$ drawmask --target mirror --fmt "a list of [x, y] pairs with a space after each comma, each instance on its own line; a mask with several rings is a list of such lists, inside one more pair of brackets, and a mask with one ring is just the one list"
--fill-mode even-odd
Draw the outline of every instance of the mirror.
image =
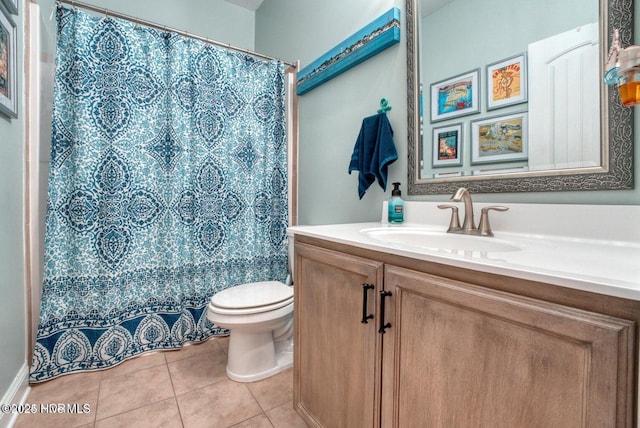
[[[581, 7], [586, 10], [584, 20], [593, 20], [598, 44], [595, 53], [597, 70], [590, 79], [597, 83], [592, 102], [581, 102], [580, 109], [592, 115], [591, 126], [574, 129], [574, 134], [579, 134], [578, 143], [585, 143], [593, 135], [592, 151], [579, 163], [550, 161], [544, 154], [549, 152], [550, 133], [562, 132], [549, 125], [541, 125], [532, 110], [539, 111], [535, 106], [542, 105], [551, 111], [552, 103], [535, 99], [541, 86], [529, 72], [527, 97], [509, 105], [500, 105], [486, 97], [487, 71], [503, 67], [505, 59], [510, 64], [524, 58], [526, 72], [531, 70], [526, 63], [529, 58], [530, 46], [549, 39], [549, 33], [507, 47], [503, 53], [498, 46], [516, 43], [497, 43], [480, 38], [480, 34], [491, 33], [514, 39], [503, 24], [488, 24], [489, 31], [473, 33], [483, 20], [467, 23], [454, 21], [451, 16], [458, 18], [466, 14], [448, 11], [448, 15], [441, 14], [446, 8], [470, 6], [468, 0], [406, 0], [407, 37], [408, 149], [408, 191], [409, 195], [453, 193], [458, 187], [466, 187], [474, 193], [629, 189], [633, 187], [633, 109], [622, 107], [615, 87], [605, 86], [602, 82], [603, 71], [614, 28], [619, 28], [622, 48], [632, 44], [633, 16], [633, 0], [593, 0], [592, 12], [573, 1], [573, 8]], [[431, 115], [432, 94], [458, 80], [468, 81], [480, 88], [475, 99], [464, 105], [470, 113], [450, 116], [436, 104]], [[494, 127], [521, 143], [517, 150], [482, 159], [485, 138]], [[522, 3], [529, 4], [538, 9], [546, 9], [559, 28], [566, 27], [574, 32], [578, 29], [557, 13], [556, 3], [550, 2], [546, 7], [538, 2], [508, 2], [510, 10]], [[460, 142], [459, 154], [441, 157], [434, 148], [433, 140], [453, 134]], [[421, 23], [432, 13], [422, 13], [421, 7], [431, 7], [440, 24], [431, 21], [431, 29], [443, 28], [452, 34], [421, 34]], [[509, 21], [498, 11], [486, 12], [500, 23]], [[572, 103], [584, 97], [585, 90], [573, 91]], [[482, 56], [476, 53], [493, 42], [496, 48], [489, 47]], [[464, 52], [465, 45], [470, 45], [476, 52]], [[440, 45], [440, 53], [437, 46], [428, 46], [432, 40]], [[420, 52], [430, 52], [428, 57], [420, 58]], [[565, 121], [573, 124], [581, 122], [573, 118]], [[521, 19], [528, 20], [527, 11], [523, 11]], [[454, 159], [453, 165], [440, 160]], [[533, 133], [530, 119], [533, 115], [534, 120]], [[487, 6], [496, 2], [485, 0]]]

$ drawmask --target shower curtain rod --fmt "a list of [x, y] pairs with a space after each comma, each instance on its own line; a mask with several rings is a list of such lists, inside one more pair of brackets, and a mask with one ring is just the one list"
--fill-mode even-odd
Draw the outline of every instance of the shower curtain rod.
[[182, 30], [178, 30], [167, 26], [127, 15], [111, 10], [93, 5], [72, 0], [57, 0], [57, 3], [62, 3], [73, 6], [71, 8], [80, 8], [103, 14], [109, 17], [113, 17], [129, 21], [147, 27], [154, 28], [159, 30], [173, 32], [189, 38], [195, 39], [200, 41], [222, 47], [256, 57], [268, 60], [275, 60], [280, 61], [284, 64], [295, 69], [297, 68], [297, 64], [284, 61], [278, 58], [273, 57], [226, 43], [221, 42], [197, 35], [192, 34]]

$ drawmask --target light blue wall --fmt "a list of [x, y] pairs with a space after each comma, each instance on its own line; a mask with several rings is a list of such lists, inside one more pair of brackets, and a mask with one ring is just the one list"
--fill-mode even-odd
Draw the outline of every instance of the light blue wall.
[[[247, 49], [253, 50], [254, 44], [255, 13], [246, 9], [222, 0], [190, 0], [186, 1], [166, 0], [83, 0], [84, 2], [119, 12], [124, 14], [171, 27], [177, 30], [184, 31]], [[43, 5], [54, 5], [53, 0], [38, 1], [47, 12], [51, 8]]]
[[[348, 175], [348, 165], [363, 118], [376, 113], [381, 98], [387, 98], [392, 108], [388, 113], [400, 159], [389, 167], [389, 182], [402, 181], [402, 189], [406, 190], [406, 140], [406, 49], [403, 23], [401, 42], [395, 45], [326, 83], [299, 97], [299, 224], [326, 224], [380, 219], [382, 201], [388, 198], [392, 187], [388, 185], [386, 194], [377, 184], [371, 186], [361, 201], [357, 198], [357, 172]], [[256, 50], [290, 61], [300, 59], [302, 68], [394, 6], [398, 7], [404, 21], [404, 0], [354, 0], [350, 1], [330, 0], [320, 2], [312, 0], [287, 1], [283, 0], [266, 0], [256, 13]]]
[[[401, 181], [404, 198], [413, 200], [446, 201], [450, 195], [415, 196], [410, 198], [404, 191], [407, 178], [406, 143], [406, 86], [405, 37], [403, 28], [401, 44], [391, 48], [331, 81], [300, 97], [299, 219], [301, 224], [319, 224], [374, 220], [379, 219], [381, 202], [390, 196], [390, 191], [383, 193], [378, 186], [372, 186], [363, 199], [359, 201], [356, 191], [356, 176], [347, 174], [348, 163], [362, 118], [375, 112], [380, 97], [388, 98], [393, 107], [389, 117], [395, 132], [395, 141], [401, 158], [390, 167], [390, 181]], [[404, 0], [386, 0], [375, 2], [360, 0], [345, 2], [337, 0], [318, 2], [311, 0], [288, 1], [284, 0], [266, 0], [256, 14], [256, 49], [290, 61], [300, 59], [303, 67], [393, 6], [400, 7], [404, 19]], [[624, 191], [603, 191], [493, 194], [476, 195], [473, 199], [482, 202], [606, 204], [640, 204], [640, 189]], [[640, 118], [636, 107], [634, 112], [636, 133], [635, 158], [640, 160]], [[640, 177], [640, 161], [635, 161], [635, 176]], [[640, 19], [636, 19], [636, 35], [640, 35]], [[635, 1], [635, 15], [639, 16], [640, 2]]]
[[[423, 56], [421, 73], [423, 82], [431, 82], [445, 79], [449, 77], [526, 51], [528, 44], [577, 27], [586, 24], [598, 21], [598, 8], [595, 0], [586, 2], [582, 0], [543, 0], [518, 2], [517, 9], [513, 7], [513, 0], [475, 0], [471, 2], [464, 0], [456, 0], [422, 18], [421, 27], [420, 49]], [[443, 49], [443, 38], [450, 50]], [[466, 28], [473, 29], [469, 31], [460, 31]]]
[[[19, 114], [18, 119], [10, 119], [0, 116], [0, 188], [0, 366], [0, 399], [4, 396], [25, 361], [26, 337], [26, 314], [24, 275], [24, 212], [23, 207], [24, 179], [24, 96], [22, 92], [24, 80], [21, 76], [19, 82]], [[23, 41], [21, 35], [23, 30], [22, 11], [18, 17], [13, 17], [17, 24], [18, 44], [17, 58], [23, 58]], [[22, 62], [18, 60], [18, 76], [22, 74]]]

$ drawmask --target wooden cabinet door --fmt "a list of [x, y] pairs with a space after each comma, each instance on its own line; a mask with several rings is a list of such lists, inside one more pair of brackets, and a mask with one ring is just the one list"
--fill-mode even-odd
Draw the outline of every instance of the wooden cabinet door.
[[375, 318], [362, 323], [363, 311], [363, 284], [370, 284], [375, 287], [367, 291], [368, 298], [366, 313], [375, 315], [376, 303], [383, 278], [383, 264], [369, 260], [300, 243], [295, 243], [294, 374], [294, 407], [310, 426], [320, 426], [330, 428], [347, 427], [351, 428], [379, 426], [379, 413], [380, 335], [376, 334]]
[[394, 294], [387, 303], [386, 319], [393, 325], [384, 336], [382, 426], [446, 428], [551, 427], [630, 427], [633, 420], [633, 360], [635, 328], [632, 322], [446, 279], [392, 266], [385, 266], [385, 288]]

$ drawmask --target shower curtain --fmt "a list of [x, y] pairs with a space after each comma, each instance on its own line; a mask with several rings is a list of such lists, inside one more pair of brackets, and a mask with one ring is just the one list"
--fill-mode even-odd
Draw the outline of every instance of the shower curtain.
[[206, 304], [213, 293], [240, 283], [269, 280], [285, 280], [287, 272], [286, 228], [287, 224], [287, 178], [283, 64], [277, 61], [264, 61], [170, 33], [141, 27], [124, 20], [93, 16], [60, 6], [57, 11], [57, 46], [48, 205], [45, 242], [45, 267], [40, 319], [30, 377], [34, 383], [69, 373], [107, 368], [146, 351], [180, 348], [185, 342], [198, 342], [226, 332], [206, 320]]

